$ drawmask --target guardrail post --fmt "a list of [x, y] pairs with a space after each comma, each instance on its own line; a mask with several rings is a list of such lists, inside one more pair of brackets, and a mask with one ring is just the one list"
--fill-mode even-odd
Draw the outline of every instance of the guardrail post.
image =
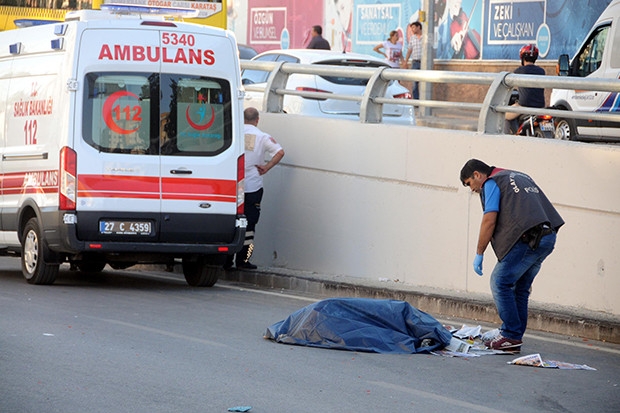
[[282, 67], [285, 62], [277, 62], [268, 79], [266, 84], [264, 97], [263, 100], [263, 111], [265, 112], [278, 113], [283, 112], [283, 103], [284, 95], [276, 93], [275, 90], [285, 88], [288, 80], [289, 74], [282, 71]]
[[504, 81], [506, 77], [511, 72], [500, 72], [489, 88], [481, 108], [478, 126], [478, 132], [482, 133], [497, 134], [501, 134], [504, 130], [505, 114], [494, 110], [494, 106], [508, 104], [512, 89]]
[[387, 68], [383, 67], [377, 69], [369, 80], [362, 98], [360, 110], [360, 121], [363, 123], [382, 123], [383, 104], [374, 102], [374, 97], [382, 97], [385, 95], [389, 81], [382, 78], [382, 72]]

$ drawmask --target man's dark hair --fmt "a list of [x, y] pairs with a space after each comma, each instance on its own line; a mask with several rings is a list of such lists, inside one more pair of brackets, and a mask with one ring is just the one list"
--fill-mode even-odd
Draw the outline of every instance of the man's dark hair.
[[416, 26], [420, 28], [421, 30], [422, 28], [422, 24], [418, 21], [414, 22], [413, 22], [409, 25], [412, 26]]
[[322, 27], [319, 25], [315, 25], [314, 24], [313, 29], [318, 35], [322, 35]]
[[490, 176], [494, 168], [481, 161], [477, 159], [471, 159], [462, 167], [460, 174], [460, 179], [462, 184], [466, 186], [465, 181], [469, 178], [471, 178], [476, 171], [484, 174]]

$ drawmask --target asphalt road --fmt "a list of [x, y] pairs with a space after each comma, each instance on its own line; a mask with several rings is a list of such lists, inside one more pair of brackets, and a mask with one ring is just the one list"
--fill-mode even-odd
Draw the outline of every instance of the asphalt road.
[[[527, 335], [522, 354], [539, 353], [546, 359], [589, 365], [598, 371], [548, 369], [507, 365], [515, 356], [495, 355], [472, 358], [450, 358], [425, 354], [389, 355], [329, 350], [279, 344], [262, 338], [267, 327], [317, 299], [292, 295], [285, 292], [257, 290], [222, 282], [205, 289], [189, 288], [179, 274], [147, 271], [108, 271], [90, 279], [64, 268], [54, 286], [31, 286], [21, 276], [18, 259], [0, 258], [0, 413], [95, 412], [225, 412], [233, 406], [252, 406], [250, 413], [329, 412], [618, 412], [620, 404], [620, 346], [534, 332]], [[439, 320], [476, 326], [475, 321]]]

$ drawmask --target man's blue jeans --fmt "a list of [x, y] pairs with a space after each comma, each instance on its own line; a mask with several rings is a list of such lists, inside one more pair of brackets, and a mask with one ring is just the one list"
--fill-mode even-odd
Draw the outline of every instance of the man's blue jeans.
[[[417, 82], [413, 82], [412, 89], [412, 95], [413, 99], [419, 99], [419, 82], [415, 81]], [[418, 60], [413, 60], [412, 63], [411, 69], [415, 70], [419, 70], [421, 66], [421, 62]]]
[[556, 232], [548, 235], [543, 236], [537, 249], [533, 251], [526, 243], [518, 241], [503, 259], [497, 263], [492, 273], [490, 283], [493, 296], [499, 316], [503, 323], [500, 329], [502, 335], [507, 338], [521, 340], [527, 327], [528, 313], [528, 302], [532, 284], [545, 258], [553, 251], [556, 239]]

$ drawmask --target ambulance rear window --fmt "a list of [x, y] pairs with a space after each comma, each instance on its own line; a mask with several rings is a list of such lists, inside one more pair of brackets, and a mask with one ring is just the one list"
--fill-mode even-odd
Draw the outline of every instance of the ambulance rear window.
[[205, 77], [151, 73], [91, 73], [86, 76], [84, 102], [83, 137], [86, 142], [102, 152], [151, 155], [194, 156], [214, 156], [230, 147], [232, 140], [232, 119], [230, 105], [230, 86], [228, 80]]

